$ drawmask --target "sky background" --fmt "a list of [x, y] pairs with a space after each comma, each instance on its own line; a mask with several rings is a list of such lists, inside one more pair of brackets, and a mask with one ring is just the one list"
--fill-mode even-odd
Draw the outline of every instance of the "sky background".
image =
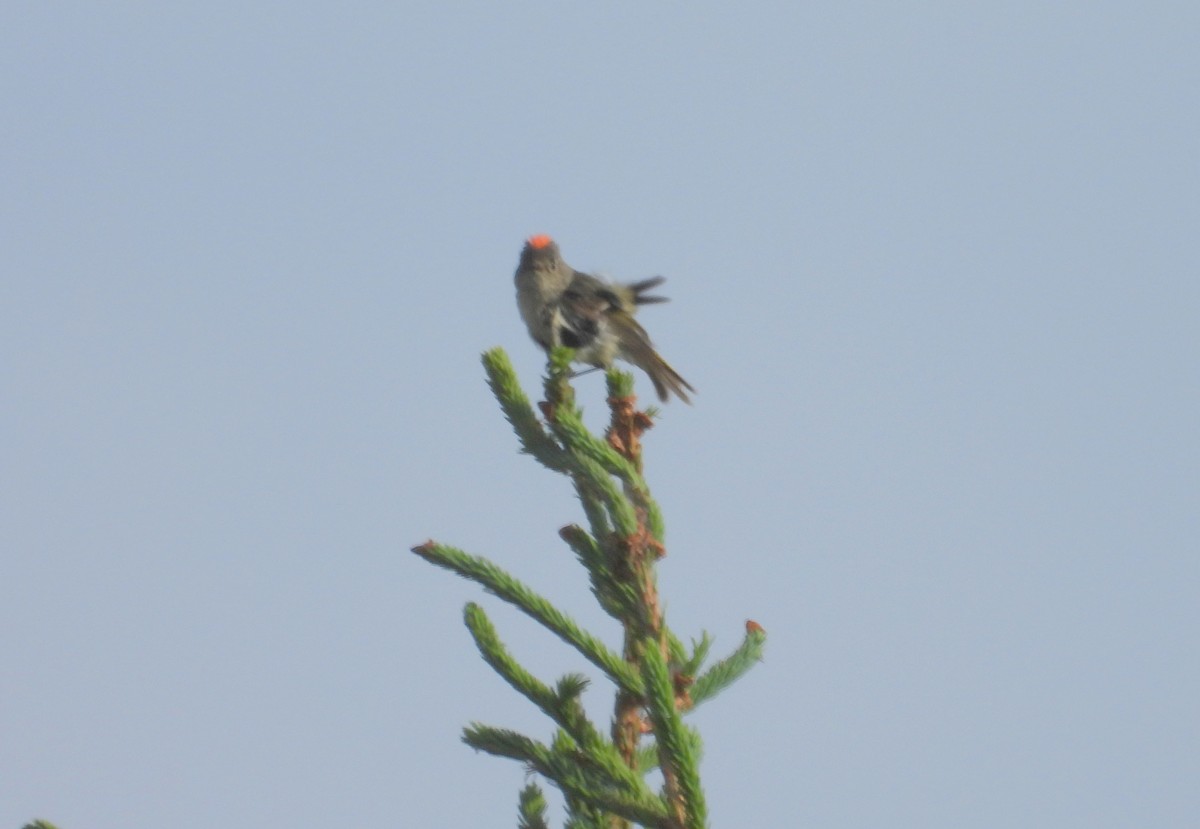
[[[698, 390], [693, 407], [670, 403], [646, 443], [646, 473], [667, 517], [669, 554], [659, 573], [669, 621], [684, 640], [710, 630], [718, 657], [736, 646], [750, 617], [769, 632], [765, 663], [690, 718], [707, 740], [703, 771], [713, 827], [1192, 827], [1200, 807], [1200, 336], [1200, 11], [1195, 3], [642, 3], [4, 3], [0, 23], [0, 828], [43, 816], [66, 829], [378, 826], [513, 826], [522, 767], [465, 748], [459, 730], [474, 719], [548, 738], [551, 726], [481, 662], [460, 619], [465, 601], [483, 601], [513, 652], [545, 680], [576, 670], [595, 678], [587, 706], [606, 723], [611, 689], [582, 658], [514, 610], [406, 551], [430, 536], [491, 558], [618, 643], [556, 529], [583, 518], [568, 483], [521, 454], [483, 379], [479, 353], [504, 346], [533, 396], [544, 364], [518, 320], [511, 277], [525, 236], [551, 233], [572, 265], [628, 280], [662, 273], [672, 304], [645, 309], [643, 320], [663, 353]], [[603, 424], [603, 378], [578, 380], [590, 423]]]

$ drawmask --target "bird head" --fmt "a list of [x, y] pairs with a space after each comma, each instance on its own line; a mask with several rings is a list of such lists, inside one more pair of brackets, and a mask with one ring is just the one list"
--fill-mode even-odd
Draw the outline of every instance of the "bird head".
[[528, 238], [522, 251], [520, 264], [520, 268], [542, 268], [551, 269], [559, 267], [561, 263], [561, 254], [558, 246], [549, 235], [539, 234]]

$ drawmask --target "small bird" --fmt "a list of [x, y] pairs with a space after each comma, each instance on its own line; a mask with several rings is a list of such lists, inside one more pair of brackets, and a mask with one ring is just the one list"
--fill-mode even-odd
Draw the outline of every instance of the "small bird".
[[575, 348], [578, 361], [600, 368], [607, 368], [618, 357], [642, 369], [649, 376], [660, 400], [666, 402], [672, 392], [685, 403], [691, 403], [687, 393], [696, 391], [655, 350], [645, 330], [633, 317], [639, 305], [667, 302], [666, 298], [645, 293], [666, 281], [660, 276], [631, 283], [610, 283], [576, 270], [565, 263], [558, 246], [548, 235], [534, 235], [526, 241], [514, 276], [519, 310], [532, 338], [546, 351], [556, 346]]

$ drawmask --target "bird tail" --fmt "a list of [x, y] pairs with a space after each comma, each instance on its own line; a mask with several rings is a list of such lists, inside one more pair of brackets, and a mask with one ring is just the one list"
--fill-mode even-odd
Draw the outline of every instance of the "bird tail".
[[657, 353], [644, 329], [633, 319], [627, 315], [615, 315], [612, 319], [620, 345], [620, 356], [641, 369], [648, 375], [660, 400], [666, 403], [672, 393], [684, 402], [690, 404], [691, 402], [687, 392], [695, 393], [695, 389], [671, 366]]
[[632, 301], [636, 305], [664, 303], [670, 300], [665, 297], [645, 294], [645, 292], [659, 286], [667, 280], [662, 276], [656, 276], [628, 284], [627, 288], [631, 291]]

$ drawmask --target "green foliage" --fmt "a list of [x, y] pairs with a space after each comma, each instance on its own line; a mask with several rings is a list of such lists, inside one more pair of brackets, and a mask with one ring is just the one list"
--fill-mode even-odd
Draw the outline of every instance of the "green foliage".
[[[748, 623], [746, 637], [734, 653], [704, 669], [713, 640], [706, 632], [688, 648], [667, 626], [657, 590], [655, 565], [664, 554], [665, 521], [642, 475], [641, 434], [652, 425], [652, 412], [636, 412], [631, 375], [611, 369], [607, 375], [611, 424], [602, 438], [587, 430], [571, 384], [572, 351], [558, 348], [551, 352], [539, 415], [521, 388], [505, 352], [496, 348], [482, 355], [488, 382], [522, 447], [549, 470], [568, 476], [583, 507], [588, 526], [568, 525], [559, 533], [586, 571], [597, 603], [623, 628], [624, 653], [618, 654], [553, 604], [489, 560], [431, 540], [412, 549], [419, 557], [473, 581], [523, 612], [570, 645], [615, 685], [617, 691], [611, 733], [606, 735], [588, 716], [580, 699], [590, 680], [571, 672], [550, 683], [531, 674], [505, 646], [490, 618], [479, 604], [467, 603], [463, 619], [483, 659], [515, 690], [535, 705], [556, 727], [549, 744], [508, 729], [474, 722], [463, 731], [463, 741], [477, 750], [514, 759], [561, 790], [566, 801], [565, 829], [616, 829], [636, 825], [666, 829], [702, 829], [707, 826], [706, 804], [699, 774], [701, 737], [683, 721], [690, 710], [728, 687], [761, 658], [766, 635], [757, 624]], [[548, 829], [545, 797], [536, 783], [527, 784], [519, 795], [518, 829]], [[652, 791], [646, 776], [656, 770], [662, 772], [663, 790]]]
[[429, 561], [480, 583], [490, 592], [519, 608], [576, 649], [586, 658], [606, 673], [612, 681], [633, 693], [640, 693], [641, 684], [636, 672], [617, 654], [610, 650], [598, 639], [580, 628], [568, 615], [554, 607], [551, 603], [486, 559], [471, 556], [460, 550], [431, 542], [411, 549], [415, 553]]
[[693, 741], [689, 739], [675, 699], [675, 691], [668, 664], [659, 650], [650, 643], [646, 643], [641, 664], [647, 688], [647, 708], [658, 746], [660, 766], [667, 781], [668, 789], [678, 787], [677, 797], [681, 797], [687, 816], [686, 826], [691, 827], [707, 826], [703, 792], [699, 784], [699, 750]]
[[519, 795], [518, 822], [518, 829], [549, 829], [545, 816], [546, 802], [542, 790], [534, 783], [528, 783]]
[[[747, 634], [739, 648], [726, 658], [716, 663], [697, 679], [691, 691], [693, 703], [697, 704], [711, 698], [745, 674], [757, 662], [761, 661], [766, 638], [765, 632], [748, 626]], [[707, 645], [703, 650], [707, 653]]]

